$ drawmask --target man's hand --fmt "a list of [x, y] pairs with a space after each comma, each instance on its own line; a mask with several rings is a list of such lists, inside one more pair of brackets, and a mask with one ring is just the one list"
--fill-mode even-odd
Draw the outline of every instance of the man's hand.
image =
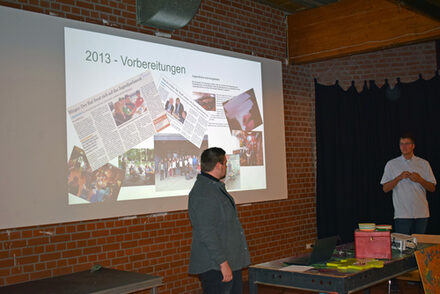
[[404, 171], [398, 176], [399, 180], [401, 180], [406, 178], [410, 178], [412, 174], [412, 173], [408, 171]]
[[410, 177], [409, 177], [411, 181], [421, 184], [426, 190], [430, 192], [434, 192], [435, 190], [435, 184], [432, 183], [427, 181], [416, 172], [412, 172], [414, 173], [411, 173]]
[[403, 171], [401, 174], [392, 180], [384, 184], [383, 185], [383, 191], [386, 193], [390, 191], [403, 179], [410, 178], [411, 174], [409, 171]]
[[230, 282], [233, 278], [232, 272], [230, 267], [227, 261], [224, 262], [220, 264], [220, 269], [223, 276], [223, 278], [222, 282]]
[[422, 183], [423, 179], [417, 172], [412, 172], [414, 173], [411, 173], [409, 177], [411, 181], [419, 183]]

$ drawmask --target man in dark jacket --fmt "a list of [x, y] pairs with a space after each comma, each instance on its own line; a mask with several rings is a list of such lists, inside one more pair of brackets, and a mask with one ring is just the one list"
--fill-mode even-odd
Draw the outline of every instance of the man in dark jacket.
[[188, 209], [192, 227], [192, 240], [191, 255], [189, 265], [189, 273], [199, 275], [204, 293], [215, 294], [213, 293], [224, 294], [230, 293], [237, 294], [242, 293], [242, 279], [241, 270], [250, 264], [250, 257], [247, 244], [241, 224], [239, 220], [234, 200], [225, 188], [225, 184], [221, 180], [226, 176], [227, 162], [224, 149], [213, 147], [204, 151], [201, 156], [201, 171], [189, 195]]

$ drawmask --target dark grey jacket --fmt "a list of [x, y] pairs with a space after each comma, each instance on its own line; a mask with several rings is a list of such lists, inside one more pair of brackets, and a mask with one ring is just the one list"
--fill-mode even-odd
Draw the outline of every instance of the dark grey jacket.
[[189, 265], [189, 274], [199, 274], [211, 270], [220, 270], [220, 264], [227, 260], [232, 271], [238, 270], [248, 266], [250, 263], [250, 257], [244, 233], [240, 222], [238, 216], [234, 200], [225, 189], [224, 183], [210, 178], [200, 173], [189, 195], [188, 209], [192, 228], [192, 238], [191, 255]]

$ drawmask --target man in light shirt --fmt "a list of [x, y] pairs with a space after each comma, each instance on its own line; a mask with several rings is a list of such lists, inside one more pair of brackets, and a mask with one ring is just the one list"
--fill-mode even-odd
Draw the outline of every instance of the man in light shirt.
[[435, 192], [436, 180], [428, 161], [414, 155], [415, 143], [414, 138], [410, 135], [404, 135], [400, 137], [400, 148], [402, 155], [387, 162], [381, 182], [384, 192], [392, 191], [393, 202], [394, 208], [395, 232], [410, 235], [414, 233], [420, 234], [424, 234], [425, 232], [430, 214], [426, 195], [426, 191]]

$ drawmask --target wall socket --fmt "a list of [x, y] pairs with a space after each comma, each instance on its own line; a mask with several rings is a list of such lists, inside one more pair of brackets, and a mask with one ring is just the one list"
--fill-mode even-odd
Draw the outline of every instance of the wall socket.
[[306, 245], [306, 249], [312, 249], [313, 247], [313, 243], [307, 243]]

